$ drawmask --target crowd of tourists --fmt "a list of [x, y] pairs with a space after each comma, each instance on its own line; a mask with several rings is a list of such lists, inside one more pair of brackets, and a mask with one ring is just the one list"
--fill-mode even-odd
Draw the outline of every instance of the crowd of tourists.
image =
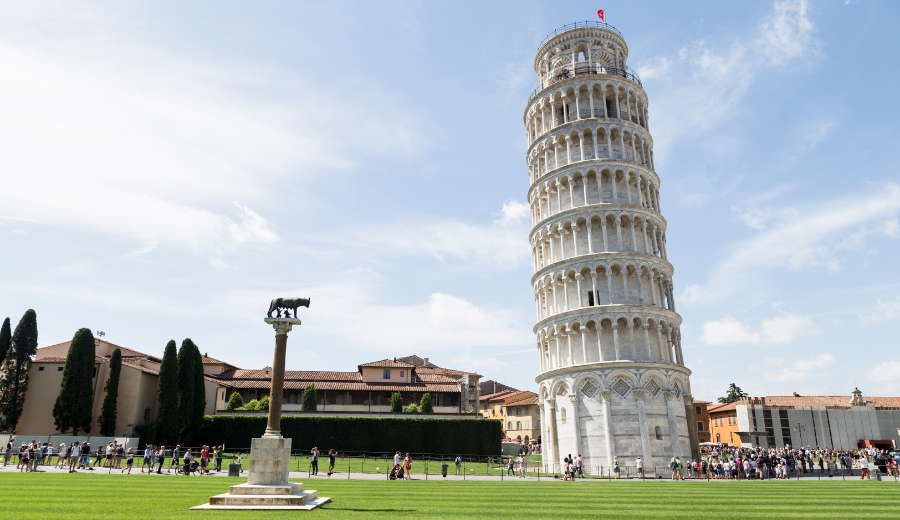
[[[177, 444], [174, 449], [167, 450], [165, 446], [158, 446], [147, 444], [142, 453], [135, 453], [134, 448], [128, 448], [114, 440], [105, 444], [101, 443], [94, 449], [89, 441], [74, 441], [68, 445], [61, 443], [57, 446], [48, 442], [43, 443], [33, 440], [16, 445], [16, 438], [10, 438], [5, 447], [3, 465], [5, 467], [13, 463], [20, 472], [37, 472], [42, 467], [51, 467], [59, 469], [68, 469], [69, 474], [84, 470], [107, 469], [111, 472], [114, 469], [130, 474], [135, 464], [135, 458], [142, 459], [140, 472], [161, 474], [165, 468], [167, 474], [175, 470], [187, 475], [194, 473], [209, 475], [211, 471], [220, 472], [224, 455], [224, 445], [212, 447], [204, 446], [195, 452], [188, 448], [184, 450]], [[238, 455], [238, 462], [242, 456]]]
[[889, 476], [900, 476], [900, 452], [895, 452], [892, 457], [887, 451], [873, 448], [839, 451], [829, 449], [793, 448], [789, 446], [782, 448], [756, 448], [726, 447], [704, 450], [704, 456], [699, 460], [682, 462], [678, 457], [673, 458], [669, 464], [672, 480], [682, 480], [686, 478], [719, 479], [788, 479], [793, 475], [799, 477], [817, 472], [819, 476], [855, 475], [853, 470], [858, 468], [861, 479], [871, 479], [870, 468], [875, 466]]

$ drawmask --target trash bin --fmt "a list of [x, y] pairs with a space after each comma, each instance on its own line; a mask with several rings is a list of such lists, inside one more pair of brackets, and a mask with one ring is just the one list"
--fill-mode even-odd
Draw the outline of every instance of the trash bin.
[[448, 464], [446, 463], [442, 463], [441, 466], [441, 473], [442, 477], [446, 478], [448, 473]]
[[234, 463], [230, 463], [228, 467], [228, 476], [231, 477], [236, 477], [240, 476], [241, 466], [240, 464]]
[[882, 481], [881, 475], [881, 471], [876, 467], [874, 470], [875, 476], [877, 481]]

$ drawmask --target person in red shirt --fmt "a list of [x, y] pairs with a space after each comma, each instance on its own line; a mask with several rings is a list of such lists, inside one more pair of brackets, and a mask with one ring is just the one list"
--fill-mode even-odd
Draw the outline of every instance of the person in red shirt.
[[208, 446], [204, 445], [201, 450], [200, 456], [201, 468], [201, 473], [209, 474], [208, 466], [209, 454], [208, 450]]

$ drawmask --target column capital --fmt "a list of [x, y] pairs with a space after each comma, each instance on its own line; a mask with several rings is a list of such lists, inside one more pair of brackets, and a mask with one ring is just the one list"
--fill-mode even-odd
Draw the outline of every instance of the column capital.
[[576, 273], [575, 275], [575, 279], [578, 280], [582, 280], [584, 278], [582, 274], [580, 273]]
[[272, 325], [277, 335], [287, 335], [287, 333], [291, 331], [293, 326], [302, 324], [300, 320], [296, 318], [265, 318], [265, 322]]
[[640, 388], [636, 388], [632, 390], [634, 391], [633, 392], [636, 400], [640, 400], [643, 401], [645, 397], [645, 390]]
[[674, 401], [676, 397], [676, 393], [673, 391], [668, 391], [664, 392], [666, 400], [669, 401]]
[[600, 397], [603, 402], [608, 403], [611, 401], [611, 391], [609, 390], [600, 390], [598, 393]]
[[551, 410], [555, 408], [556, 404], [554, 396], [549, 398], [545, 399], [545, 404], [547, 404]]
[[578, 403], [578, 399], [579, 399], [577, 394], [569, 394], [568, 397], [570, 401], [573, 405]]
[[682, 395], [683, 400], [686, 405], [693, 405], [693, 401], [692, 396], [691, 394], [686, 393]]

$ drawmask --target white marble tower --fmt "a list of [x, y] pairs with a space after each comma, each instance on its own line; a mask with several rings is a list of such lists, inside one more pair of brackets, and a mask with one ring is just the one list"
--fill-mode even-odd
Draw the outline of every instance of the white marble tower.
[[660, 178], [654, 168], [653, 143], [648, 124], [648, 98], [638, 77], [627, 67], [628, 47], [618, 30], [601, 23], [585, 22], [562, 27], [542, 41], [533, 63], [539, 83], [528, 101], [524, 115], [528, 146], [526, 157], [530, 181], [528, 196], [534, 225], [530, 234], [535, 272], [532, 279], [537, 316], [535, 328], [540, 371], [538, 381], [542, 415], [541, 430], [545, 464], [559, 464], [566, 455], [582, 454], [586, 466], [610, 468], [616, 455], [621, 464], [631, 465], [641, 456], [646, 466], [666, 466], [672, 457], [699, 458], [688, 370], [684, 365], [680, 341], [681, 317], [675, 312], [672, 278], [674, 270], [666, 256], [666, 223], [660, 208]]

